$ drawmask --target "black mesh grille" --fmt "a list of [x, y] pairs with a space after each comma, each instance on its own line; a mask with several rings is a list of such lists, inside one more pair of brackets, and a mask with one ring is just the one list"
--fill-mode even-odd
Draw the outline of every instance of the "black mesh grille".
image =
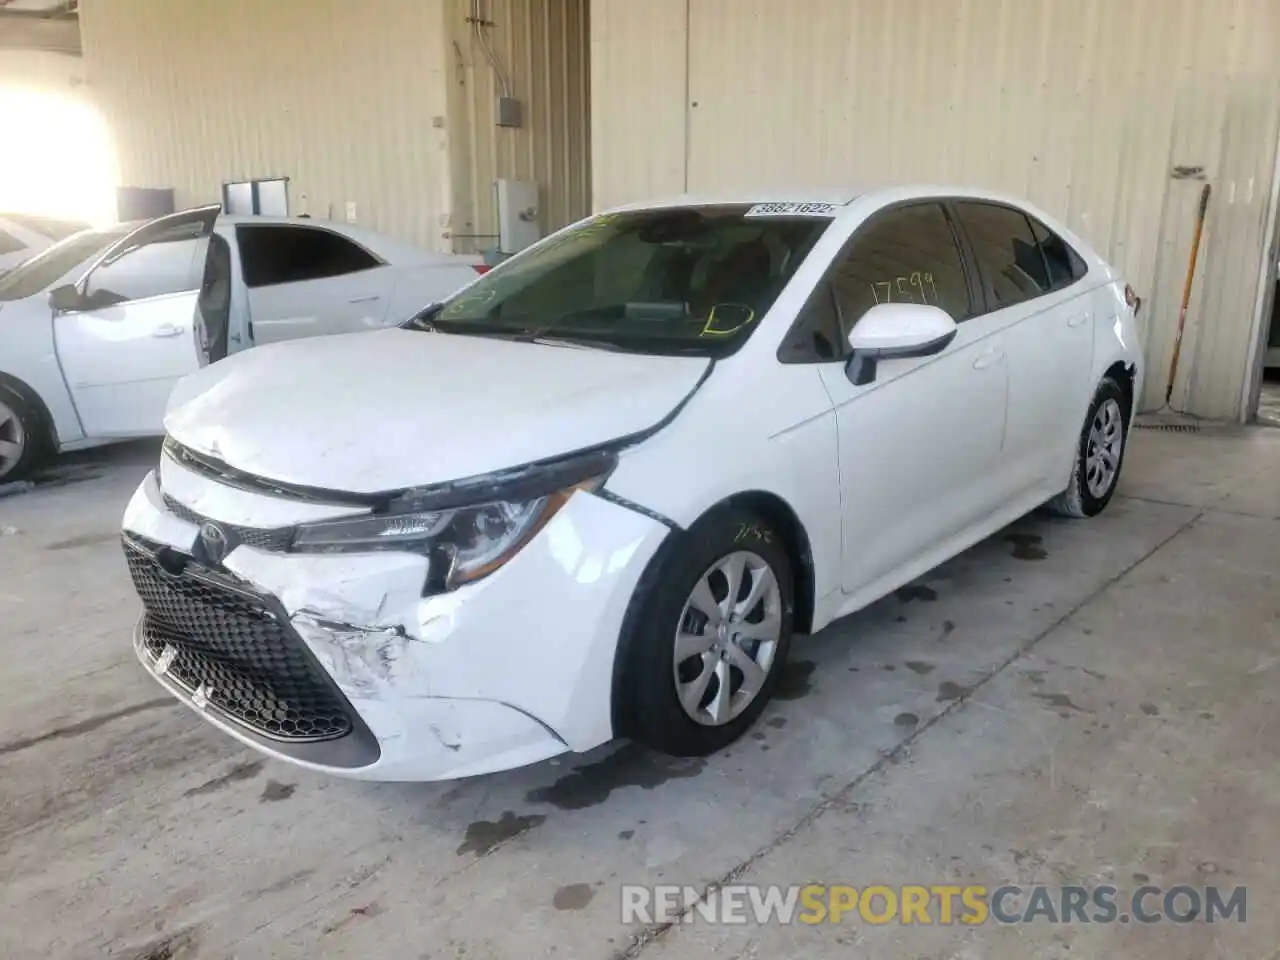
[[315, 663], [299, 637], [262, 600], [249, 591], [225, 582], [189, 562], [180, 574], [169, 573], [154, 556], [126, 538], [124, 546], [130, 572], [145, 609], [142, 630], [143, 643], [150, 657], [170, 659], [165, 675], [193, 694], [202, 689], [209, 705], [254, 731], [277, 740], [308, 741], [335, 739], [352, 732], [352, 723], [342, 698]]
[[[269, 552], [286, 552], [292, 544], [295, 530], [291, 527], [281, 528], [259, 528], [236, 525], [215, 521], [229, 537], [230, 541], [237, 544], [243, 544]], [[162, 497], [166, 508], [175, 516], [184, 521], [199, 526], [210, 520], [166, 494]]]

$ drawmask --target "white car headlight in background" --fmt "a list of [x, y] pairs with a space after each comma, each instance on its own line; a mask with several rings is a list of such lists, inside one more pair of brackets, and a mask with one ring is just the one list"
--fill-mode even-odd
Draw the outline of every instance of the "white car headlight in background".
[[[611, 469], [600, 470], [600, 461], [596, 458], [592, 475], [538, 493], [537, 477], [518, 484], [530, 492], [473, 504], [437, 509], [421, 509], [430, 498], [403, 498], [385, 512], [299, 525], [291, 550], [304, 553], [359, 553], [391, 551], [425, 554], [432, 561], [428, 585], [438, 589], [450, 589], [481, 578], [501, 567], [544, 527], [575, 492], [599, 490]], [[561, 471], [551, 471], [544, 479], [549, 482], [564, 482]]]

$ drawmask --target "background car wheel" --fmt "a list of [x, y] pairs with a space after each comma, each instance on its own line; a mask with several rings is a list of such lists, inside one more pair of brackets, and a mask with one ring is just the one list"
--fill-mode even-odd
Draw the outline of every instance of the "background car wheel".
[[43, 452], [43, 435], [38, 406], [22, 392], [6, 383], [0, 383], [0, 484], [24, 479], [37, 464]]
[[1069, 487], [1050, 502], [1048, 507], [1059, 515], [1076, 518], [1087, 518], [1099, 514], [1111, 500], [1118, 482], [1126, 447], [1130, 415], [1129, 404], [1124, 391], [1114, 379], [1106, 377], [1099, 384], [1084, 424], [1077, 450], [1076, 462]]
[[713, 753], [740, 737], [765, 709], [787, 656], [793, 629], [794, 593], [791, 561], [782, 535], [771, 524], [747, 510], [728, 509], [707, 517], [690, 529], [667, 553], [650, 586], [637, 595], [638, 610], [623, 648], [625, 654], [617, 692], [625, 706], [623, 732], [652, 748], [677, 756], [700, 756]]

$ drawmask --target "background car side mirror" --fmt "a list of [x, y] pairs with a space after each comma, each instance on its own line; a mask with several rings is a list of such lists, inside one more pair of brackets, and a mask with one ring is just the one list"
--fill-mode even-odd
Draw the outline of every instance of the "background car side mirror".
[[68, 312], [83, 309], [83, 298], [75, 285], [67, 284], [55, 288], [49, 292], [49, 304], [55, 312]]
[[854, 385], [861, 386], [872, 382], [876, 379], [877, 364], [879, 360], [921, 357], [937, 354], [947, 347], [957, 332], [956, 322], [946, 312], [935, 306], [906, 303], [885, 303], [876, 305], [860, 318], [849, 335], [848, 342], [852, 352], [846, 365], [846, 374]]

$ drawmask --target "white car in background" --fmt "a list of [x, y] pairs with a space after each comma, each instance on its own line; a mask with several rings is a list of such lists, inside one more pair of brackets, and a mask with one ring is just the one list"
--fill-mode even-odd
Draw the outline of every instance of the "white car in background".
[[556, 233], [396, 330], [264, 347], [197, 372], [173, 391], [160, 463], [138, 488], [124, 515], [124, 551], [144, 608], [134, 639], [139, 658], [161, 683], [219, 728], [270, 755], [338, 775], [383, 780], [437, 780], [509, 768], [627, 736], [674, 755], [709, 754], [742, 736], [771, 698], [794, 633], [808, 633], [889, 593], [1043, 503], [1074, 518], [1099, 514], [1114, 494], [1143, 373], [1133, 290], [1082, 239], [1031, 205], [973, 189], [898, 188], [850, 196], [701, 199], [618, 208]]
[[0, 276], [28, 259], [58, 242], [89, 227], [87, 223], [20, 213], [0, 213]]
[[426, 304], [451, 294], [484, 271], [480, 258], [431, 253], [379, 234], [344, 224], [307, 219], [221, 216], [217, 206], [163, 216], [127, 232], [76, 272], [75, 253], [105, 234], [97, 232], [68, 240], [54, 253], [0, 278], [0, 482], [15, 480], [29, 472], [45, 455], [120, 439], [161, 434], [165, 403], [177, 380], [207, 364], [254, 345], [304, 337], [369, 330], [399, 323]]

